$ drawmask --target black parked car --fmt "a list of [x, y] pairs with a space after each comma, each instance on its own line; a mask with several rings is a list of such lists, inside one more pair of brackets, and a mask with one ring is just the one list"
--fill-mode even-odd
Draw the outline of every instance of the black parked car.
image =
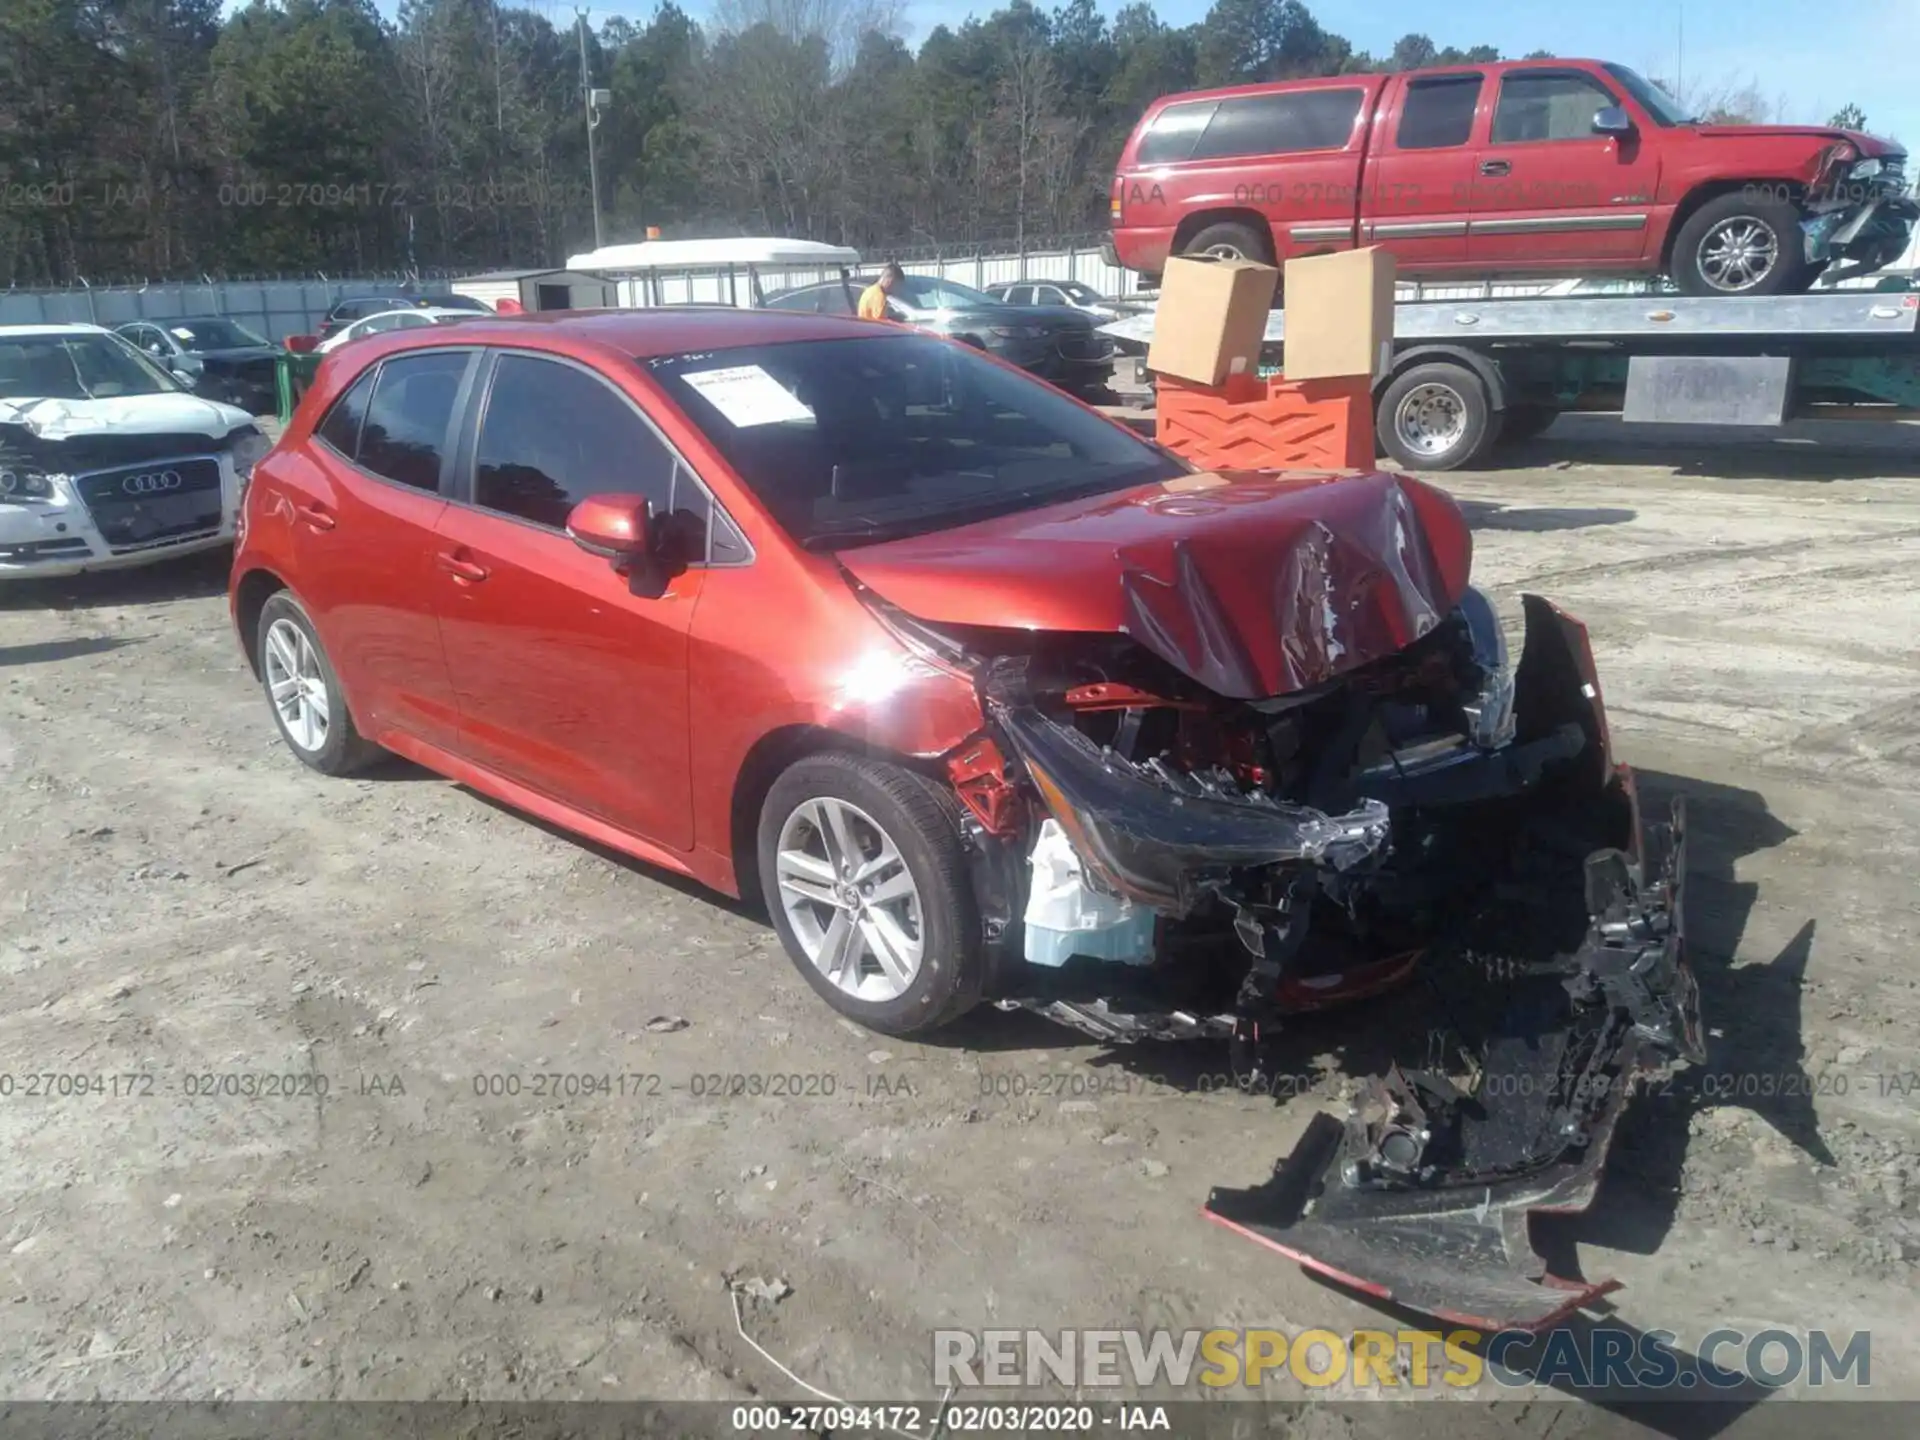
[[116, 332], [173, 374], [201, 397], [237, 406], [251, 414], [273, 413], [277, 408], [277, 360], [283, 348], [248, 327], [222, 316], [190, 316], [134, 322], [120, 326]]
[[[1092, 317], [1066, 307], [1011, 306], [971, 287], [944, 279], [909, 274], [889, 297], [890, 319], [971, 344], [1077, 395], [1101, 392], [1112, 378], [1112, 343], [1096, 332]], [[764, 300], [765, 308], [847, 316], [857, 312], [859, 295], [873, 279], [852, 278], [781, 292]]]

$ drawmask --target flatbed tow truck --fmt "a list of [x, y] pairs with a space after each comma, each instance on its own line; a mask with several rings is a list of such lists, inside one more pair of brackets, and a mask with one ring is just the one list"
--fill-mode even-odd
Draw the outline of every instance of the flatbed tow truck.
[[[1373, 385], [1378, 450], [1411, 469], [1444, 472], [1472, 465], [1495, 445], [1537, 437], [1565, 410], [1616, 412], [1627, 422], [1777, 427], [1792, 419], [1920, 420], [1920, 292], [1887, 288], [1764, 297], [1619, 296], [1406, 301], [1396, 305], [1392, 359]], [[1141, 379], [1155, 314], [1149, 311], [1101, 327], [1124, 351], [1138, 354]], [[1262, 374], [1284, 369], [1285, 313], [1276, 309], [1268, 319]]]

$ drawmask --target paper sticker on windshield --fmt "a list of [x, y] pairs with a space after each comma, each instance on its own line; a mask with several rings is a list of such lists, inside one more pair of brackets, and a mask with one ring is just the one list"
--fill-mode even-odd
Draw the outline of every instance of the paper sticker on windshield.
[[748, 365], [688, 373], [681, 377], [703, 395], [734, 427], [747, 427], [786, 422], [814, 420], [813, 412], [760, 366]]
[[194, 337], [191, 329], [180, 327], [173, 327], [170, 333], [181, 340], [191, 341]]

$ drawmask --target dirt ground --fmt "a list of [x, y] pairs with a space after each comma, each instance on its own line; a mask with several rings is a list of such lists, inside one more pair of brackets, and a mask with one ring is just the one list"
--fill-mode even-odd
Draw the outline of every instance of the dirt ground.
[[[348, 783], [314, 776], [286, 754], [227, 628], [220, 558], [127, 575], [13, 586], [0, 596], [0, 1069], [16, 1078], [0, 1102], [0, 1393], [10, 1398], [797, 1398], [801, 1393], [737, 1335], [728, 1278], [779, 1282], [744, 1308], [747, 1331], [798, 1375], [837, 1396], [929, 1400], [935, 1327], [1368, 1327], [1381, 1314], [1199, 1217], [1209, 1186], [1257, 1183], [1319, 1105], [1336, 1105], [1373, 1028], [1406, 1022], [1408, 998], [1296, 1032], [1304, 1094], [1281, 1103], [1199, 1090], [1225, 1059], [1207, 1050], [1113, 1052], [1031, 1018], [985, 1011], [933, 1045], [883, 1039], [838, 1020], [810, 993], [757, 916], [521, 818], [402, 763]], [[1528, 589], [1555, 598], [1591, 624], [1618, 751], [1642, 769], [1649, 800], [1686, 793], [1694, 825], [1689, 922], [1714, 1049], [1703, 1072], [1635, 1102], [1599, 1207], [1540, 1233], [1588, 1277], [1619, 1276], [1615, 1322], [1697, 1338], [1716, 1327], [1872, 1330], [1876, 1397], [1919, 1397], [1920, 1131], [1920, 780], [1919, 435], [1888, 425], [1818, 448], [1802, 434], [1731, 442], [1574, 417], [1494, 470], [1444, 477], [1476, 526], [1476, 574], [1511, 614]], [[798, 1076], [800, 1095], [694, 1095], [695, 1076]], [[535, 1075], [631, 1075], [630, 1092], [533, 1096]], [[110, 1076], [109, 1093], [26, 1095], [28, 1075]], [[292, 1095], [223, 1093], [258, 1074]]]

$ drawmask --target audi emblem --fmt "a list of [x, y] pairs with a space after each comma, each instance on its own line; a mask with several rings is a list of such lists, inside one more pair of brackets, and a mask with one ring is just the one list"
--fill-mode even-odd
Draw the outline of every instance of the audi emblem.
[[121, 488], [126, 494], [153, 494], [177, 490], [183, 483], [178, 471], [168, 470], [160, 472], [150, 472], [131, 476], [123, 480]]

